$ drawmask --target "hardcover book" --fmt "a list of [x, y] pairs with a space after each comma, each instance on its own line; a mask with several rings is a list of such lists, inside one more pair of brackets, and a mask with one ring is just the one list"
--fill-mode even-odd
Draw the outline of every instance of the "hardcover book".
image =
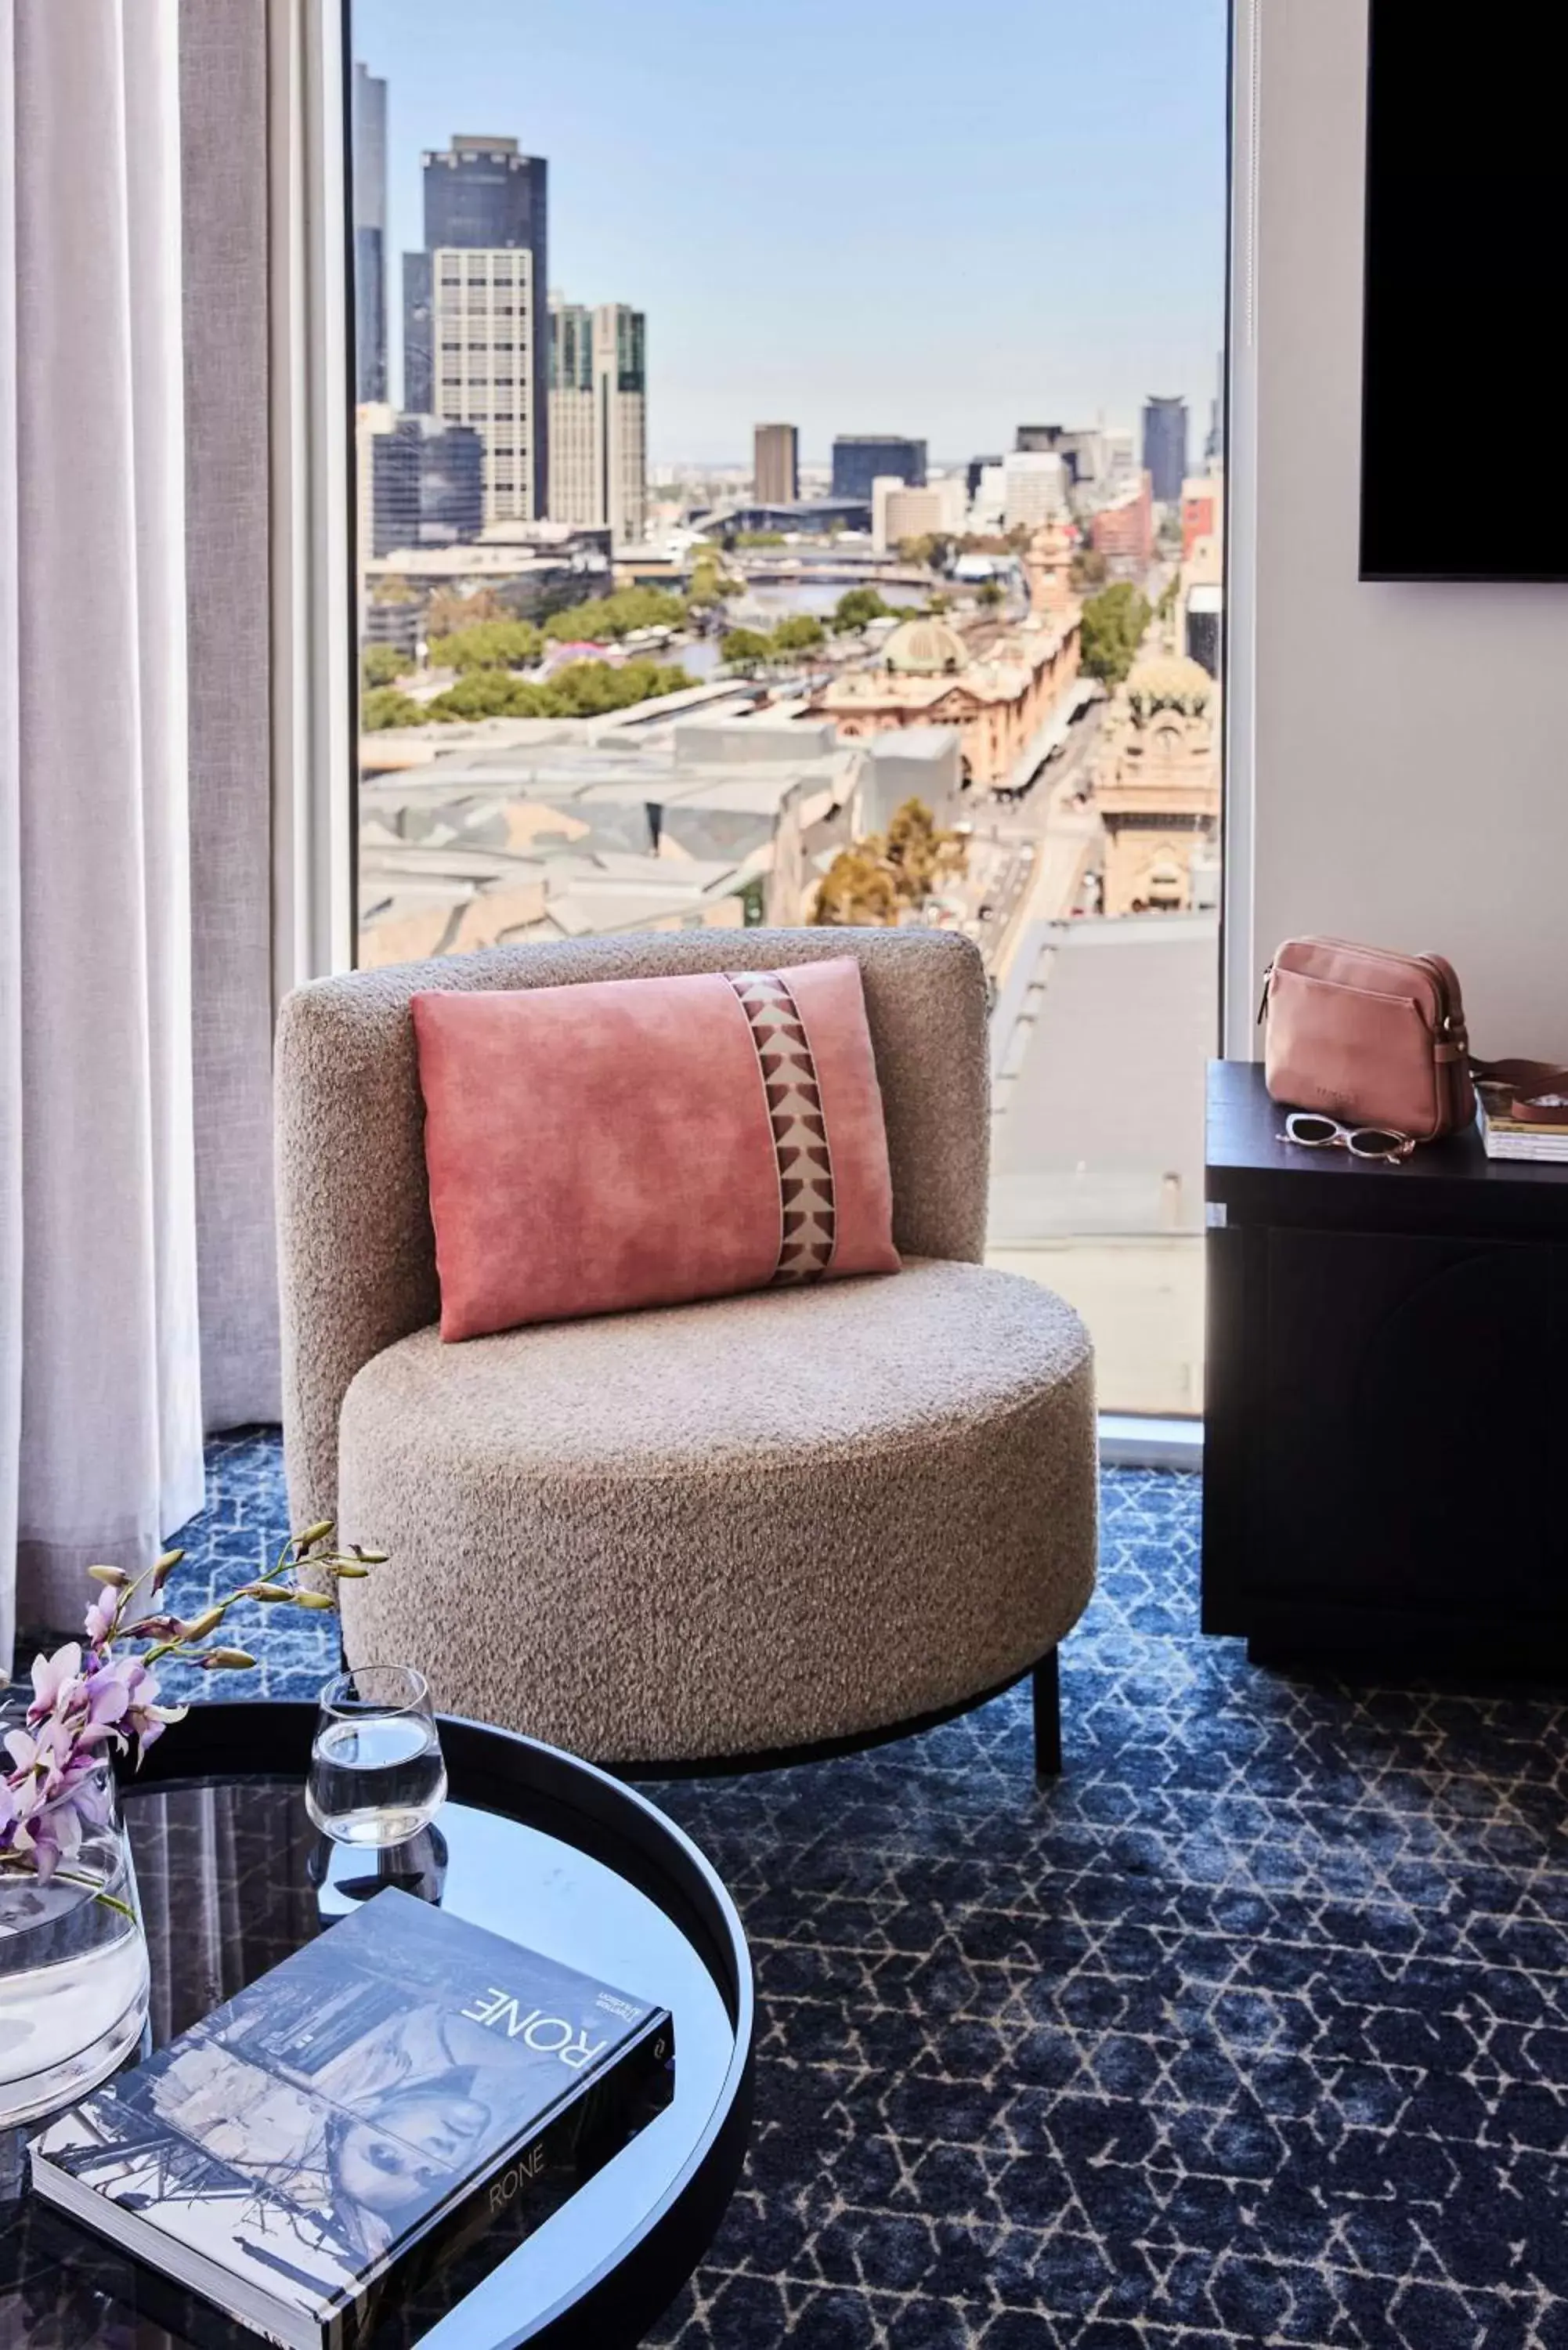
[[35, 2190], [142, 2262], [289, 2350], [354, 2350], [394, 2303], [413, 2295], [441, 2263], [493, 2238], [502, 2251], [518, 2241], [519, 2212], [602, 2145], [620, 2116], [668, 2084], [674, 2048], [669, 2012], [390, 1888], [298, 1951], [146, 2063], [106, 2085], [46, 2129], [30, 2147]]

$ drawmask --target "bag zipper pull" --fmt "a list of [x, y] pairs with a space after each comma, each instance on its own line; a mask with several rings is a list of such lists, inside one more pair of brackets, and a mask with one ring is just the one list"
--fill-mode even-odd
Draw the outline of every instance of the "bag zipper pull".
[[1262, 992], [1259, 1004], [1255, 1024], [1262, 1026], [1267, 1012], [1270, 983], [1272, 977], [1273, 965], [1272, 962], [1265, 968], [1262, 982]]

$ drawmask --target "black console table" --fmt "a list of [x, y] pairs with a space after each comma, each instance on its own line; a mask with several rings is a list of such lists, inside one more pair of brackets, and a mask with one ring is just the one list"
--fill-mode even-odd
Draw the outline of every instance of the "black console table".
[[1208, 1302], [1202, 1617], [1206, 1631], [1244, 1636], [1262, 1662], [1315, 1656], [1417, 1669], [1459, 1665], [1559, 1678], [1568, 1672], [1568, 1500], [1560, 1472], [1568, 1429], [1568, 1168], [1488, 1161], [1475, 1130], [1425, 1147], [1398, 1167], [1290, 1145], [1255, 1063], [1213, 1064], [1207, 1107]]

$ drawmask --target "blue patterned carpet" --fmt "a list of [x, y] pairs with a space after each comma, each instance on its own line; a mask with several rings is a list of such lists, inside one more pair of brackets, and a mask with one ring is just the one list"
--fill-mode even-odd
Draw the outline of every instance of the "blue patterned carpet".
[[[1568, 2350], [1568, 2236], [1562, 2159], [1568, 2136], [1568, 1885], [1560, 1709], [1541, 1700], [1360, 1691], [1283, 1680], [1197, 1632], [1198, 1480], [1147, 1472], [1106, 1473], [1101, 1589], [1064, 1657], [1064, 1778], [1037, 1796], [1021, 1697], [877, 1755], [754, 1778], [653, 1790], [701, 1840], [734, 1890], [753, 1943], [763, 2012], [758, 2127], [748, 2178], [705, 2269], [654, 2339], [687, 2350], [1218, 2350], [1222, 2344], [1328, 2350]], [[209, 1511], [192, 1528], [175, 1604], [265, 1555], [286, 1528], [275, 1441], [264, 1431], [213, 1447]], [[308, 1695], [334, 1664], [330, 1619], [280, 1620], [271, 1614], [260, 1690]]]

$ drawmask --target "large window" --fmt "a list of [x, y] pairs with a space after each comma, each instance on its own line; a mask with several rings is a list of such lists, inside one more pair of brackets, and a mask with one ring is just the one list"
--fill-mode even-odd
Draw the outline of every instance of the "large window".
[[1107, 1408], [1185, 1414], [1199, 1408], [1202, 1069], [1218, 1031], [1227, 6], [1222, 0], [981, 0], [961, 16], [914, 0], [900, 11], [803, 0], [786, 21], [680, 0], [653, 14], [609, 0], [355, 0], [352, 67], [360, 736], [358, 951], [362, 963], [625, 930], [924, 920], [965, 930], [983, 952], [993, 994], [993, 1259], [1061, 1289], [1093, 1326]]

